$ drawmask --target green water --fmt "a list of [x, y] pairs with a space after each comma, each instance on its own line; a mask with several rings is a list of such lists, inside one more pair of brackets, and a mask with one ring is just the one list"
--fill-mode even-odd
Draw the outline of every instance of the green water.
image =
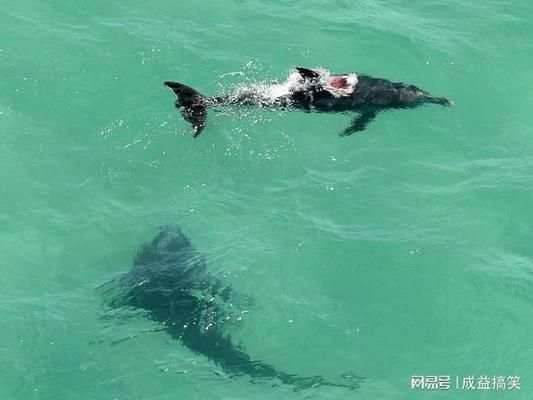
[[[0, 20], [0, 268], [0, 400], [55, 399], [500, 399], [530, 399], [533, 388], [533, 160], [532, 27], [533, 3], [516, 0], [375, 1], [153, 1], [2, 1]], [[321, 375], [332, 381], [349, 372], [366, 377], [358, 391], [322, 387], [294, 392], [289, 386], [228, 376], [203, 356], [190, 352], [146, 319], [106, 314], [96, 287], [129, 269], [137, 249], [166, 224], [180, 224], [207, 259], [210, 272], [253, 299], [255, 303], [232, 334], [254, 359], [264, 360], [284, 371], [304, 376]], [[292, 66], [324, 66], [338, 72], [356, 71], [415, 84], [437, 95], [451, 97], [457, 105], [449, 110], [436, 106], [380, 114], [364, 133], [341, 139], [336, 135], [349, 124], [351, 116], [251, 110], [211, 112], [205, 132], [196, 140], [173, 106], [173, 94], [162, 86], [164, 79], [185, 82], [210, 95], [240, 83], [285, 78]], [[467, 392], [455, 388], [455, 376], [521, 376], [521, 390]], [[412, 375], [451, 375], [452, 387], [449, 391], [410, 390]]]

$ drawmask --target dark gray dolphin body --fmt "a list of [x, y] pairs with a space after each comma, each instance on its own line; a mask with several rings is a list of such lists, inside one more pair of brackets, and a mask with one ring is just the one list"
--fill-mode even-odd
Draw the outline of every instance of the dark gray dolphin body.
[[144, 310], [150, 319], [159, 322], [168, 334], [191, 350], [207, 357], [232, 375], [247, 375], [253, 378], [265, 378], [276, 379], [297, 389], [319, 386], [332, 386], [353, 389], [358, 388], [362, 378], [354, 377], [348, 382], [334, 383], [326, 381], [322, 376], [302, 377], [280, 371], [271, 365], [261, 361], [253, 360], [243, 348], [233, 343], [230, 336], [224, 332], [224, 328], [233, 317], [229, 303], [234, 296], [230, 288], [226, 287], [217, 279], [208, 273], [204, 259], [195, 249], [188, 238], [177, 227], [163, 227], [150, 243], [145, 244], [137, 254], [131, 271], [107, 284], [107, 304], [113, 308], [125, 307]]
[[299, 67], [295, 68], [301, 79], [293, 85], [287, 87], [287, 92], [268, 91], [268, 87], [254, 87], [224, 96], [214, 97], [206, 97], [190, 87], [180, 83], [167, 81], [164, 84], [172, 89], [177, 96], [176, 107], [181, 110], [184, 119], [192, 124], [194, 137], [198, 136], [205, 127], [208, 107], [225, 105], [271, 107], [300, 109], [306, 111], [329, 112], [357, 112], [359, 115], [353, 119], [351, 125], [342, 132], [340, 136], [346, 136], [364, 130], [368, 124], [375, 118], [378, 112], [393, 109], [413, 108], [428, 103], [450, 106], [454, 103], [449, 99], [441, 97], [435, 97], [413, 85], [364, 75], [348, 74], [327, 75], [327, 79], [332, 81], [344, 79], [350, 75], [354, 77], [354, 84], [344, 87], [350, 90], [337, 90], [329, 85], [322, 71]]

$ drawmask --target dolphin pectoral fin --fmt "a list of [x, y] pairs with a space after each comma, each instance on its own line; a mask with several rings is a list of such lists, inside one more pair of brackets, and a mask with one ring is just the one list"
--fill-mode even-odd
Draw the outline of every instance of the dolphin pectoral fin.
[[342, 132], [339, 136], [348, 136], [354, 133], [363, 131], [370, 122], [376, 117], [377, 113], [376, 111], [364, 111], [357, 117], [353, 118], [351, 125]]
[[318, 72], [304, 67], [296, 67], [297, 72], [305, 79], [311, 80], [319, 78], [320, 76]]

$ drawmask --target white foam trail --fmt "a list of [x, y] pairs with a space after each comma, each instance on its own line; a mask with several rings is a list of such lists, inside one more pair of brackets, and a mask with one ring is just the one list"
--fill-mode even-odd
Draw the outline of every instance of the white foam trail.
[[[313, 83], [303, 78], [300, 73], [293, 71], [284, 82], [278, 83], [258, 83], [243, 87], [237, 89], [234, 95], [236, 99], [245, 96], [249, 96], [253, 97], [255, 102], [266, 106], [274, 104], [283, 98], [288, 96], [292, 93], [299, 91], [304, 91], [309, 88]], [[336, 97], [343, 97], [348, 96], [353, 92], [358, 81], [357, 74], [351, 74], [343, 75], [350, 87], [344, 88], [337, 88], [332, 86], [330, 82], [332, 76], [330, 71], [322, 68], [314, 69], [319, 75], [319, 86], [326, 90]]]

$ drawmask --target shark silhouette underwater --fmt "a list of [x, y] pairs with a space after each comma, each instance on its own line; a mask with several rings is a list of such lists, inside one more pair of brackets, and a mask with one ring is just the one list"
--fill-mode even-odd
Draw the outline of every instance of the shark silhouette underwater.
[[218, 365], [230, 376], [247, 375], [254, 379], [273, 379], [292, 386], [296, 390], [320, 386], [340, 387], [352, 390], [359, 387], [363, 379], [357, 375], [343, 376], [343, 380], [338, 383], [328, 381], [321, 376], [304, 377], [284, 372], [265, 362], [252, 359], [241, 346], [233, 343], [230, 335], [225, 333], [225, 327], [230, 316], [229, 308], [232, 298], [236, 295], [230, 287], [224, 286], [222, 282], [208, 272], [204, 258], [196, 251], [188, 237], [178, 227], [168, 226], [161, 229], [151, 242], [142, 246], [135, 258], [133, 268], [128, 272], [105, 284], [106, 305], [114, 309], [142, 309], [147, 317], [161, 324], [161, 329], [192, 351], [208, 358]]
[[192, 125], [194, 137], [198, 136], [205, 128], [208, 108], [223, 106], [251, 106], [284, 109], [297, 109], [309, 112], [355, 112], [359, 114], [352, 121], [351, 125], [342, 132], [340, 136], [347, 136], [364, 130], [369, 123], [374, 120], [379, 112], [394, 109], [412, 108], [431, 103], [449, 107], [454, 103], [448, 98], [434, 96], [414, 85], [355, 73], [333, 74], [326, 70], [297, 67], [284, 83], [256, 84], [241, 88], [230, 94], [212, 97], [204, 96], [196, 90], [182, 83], [169, 81], [163, 83], [173, 90], [177, 97], [175, 105], [181, 112], [184, 119]]

